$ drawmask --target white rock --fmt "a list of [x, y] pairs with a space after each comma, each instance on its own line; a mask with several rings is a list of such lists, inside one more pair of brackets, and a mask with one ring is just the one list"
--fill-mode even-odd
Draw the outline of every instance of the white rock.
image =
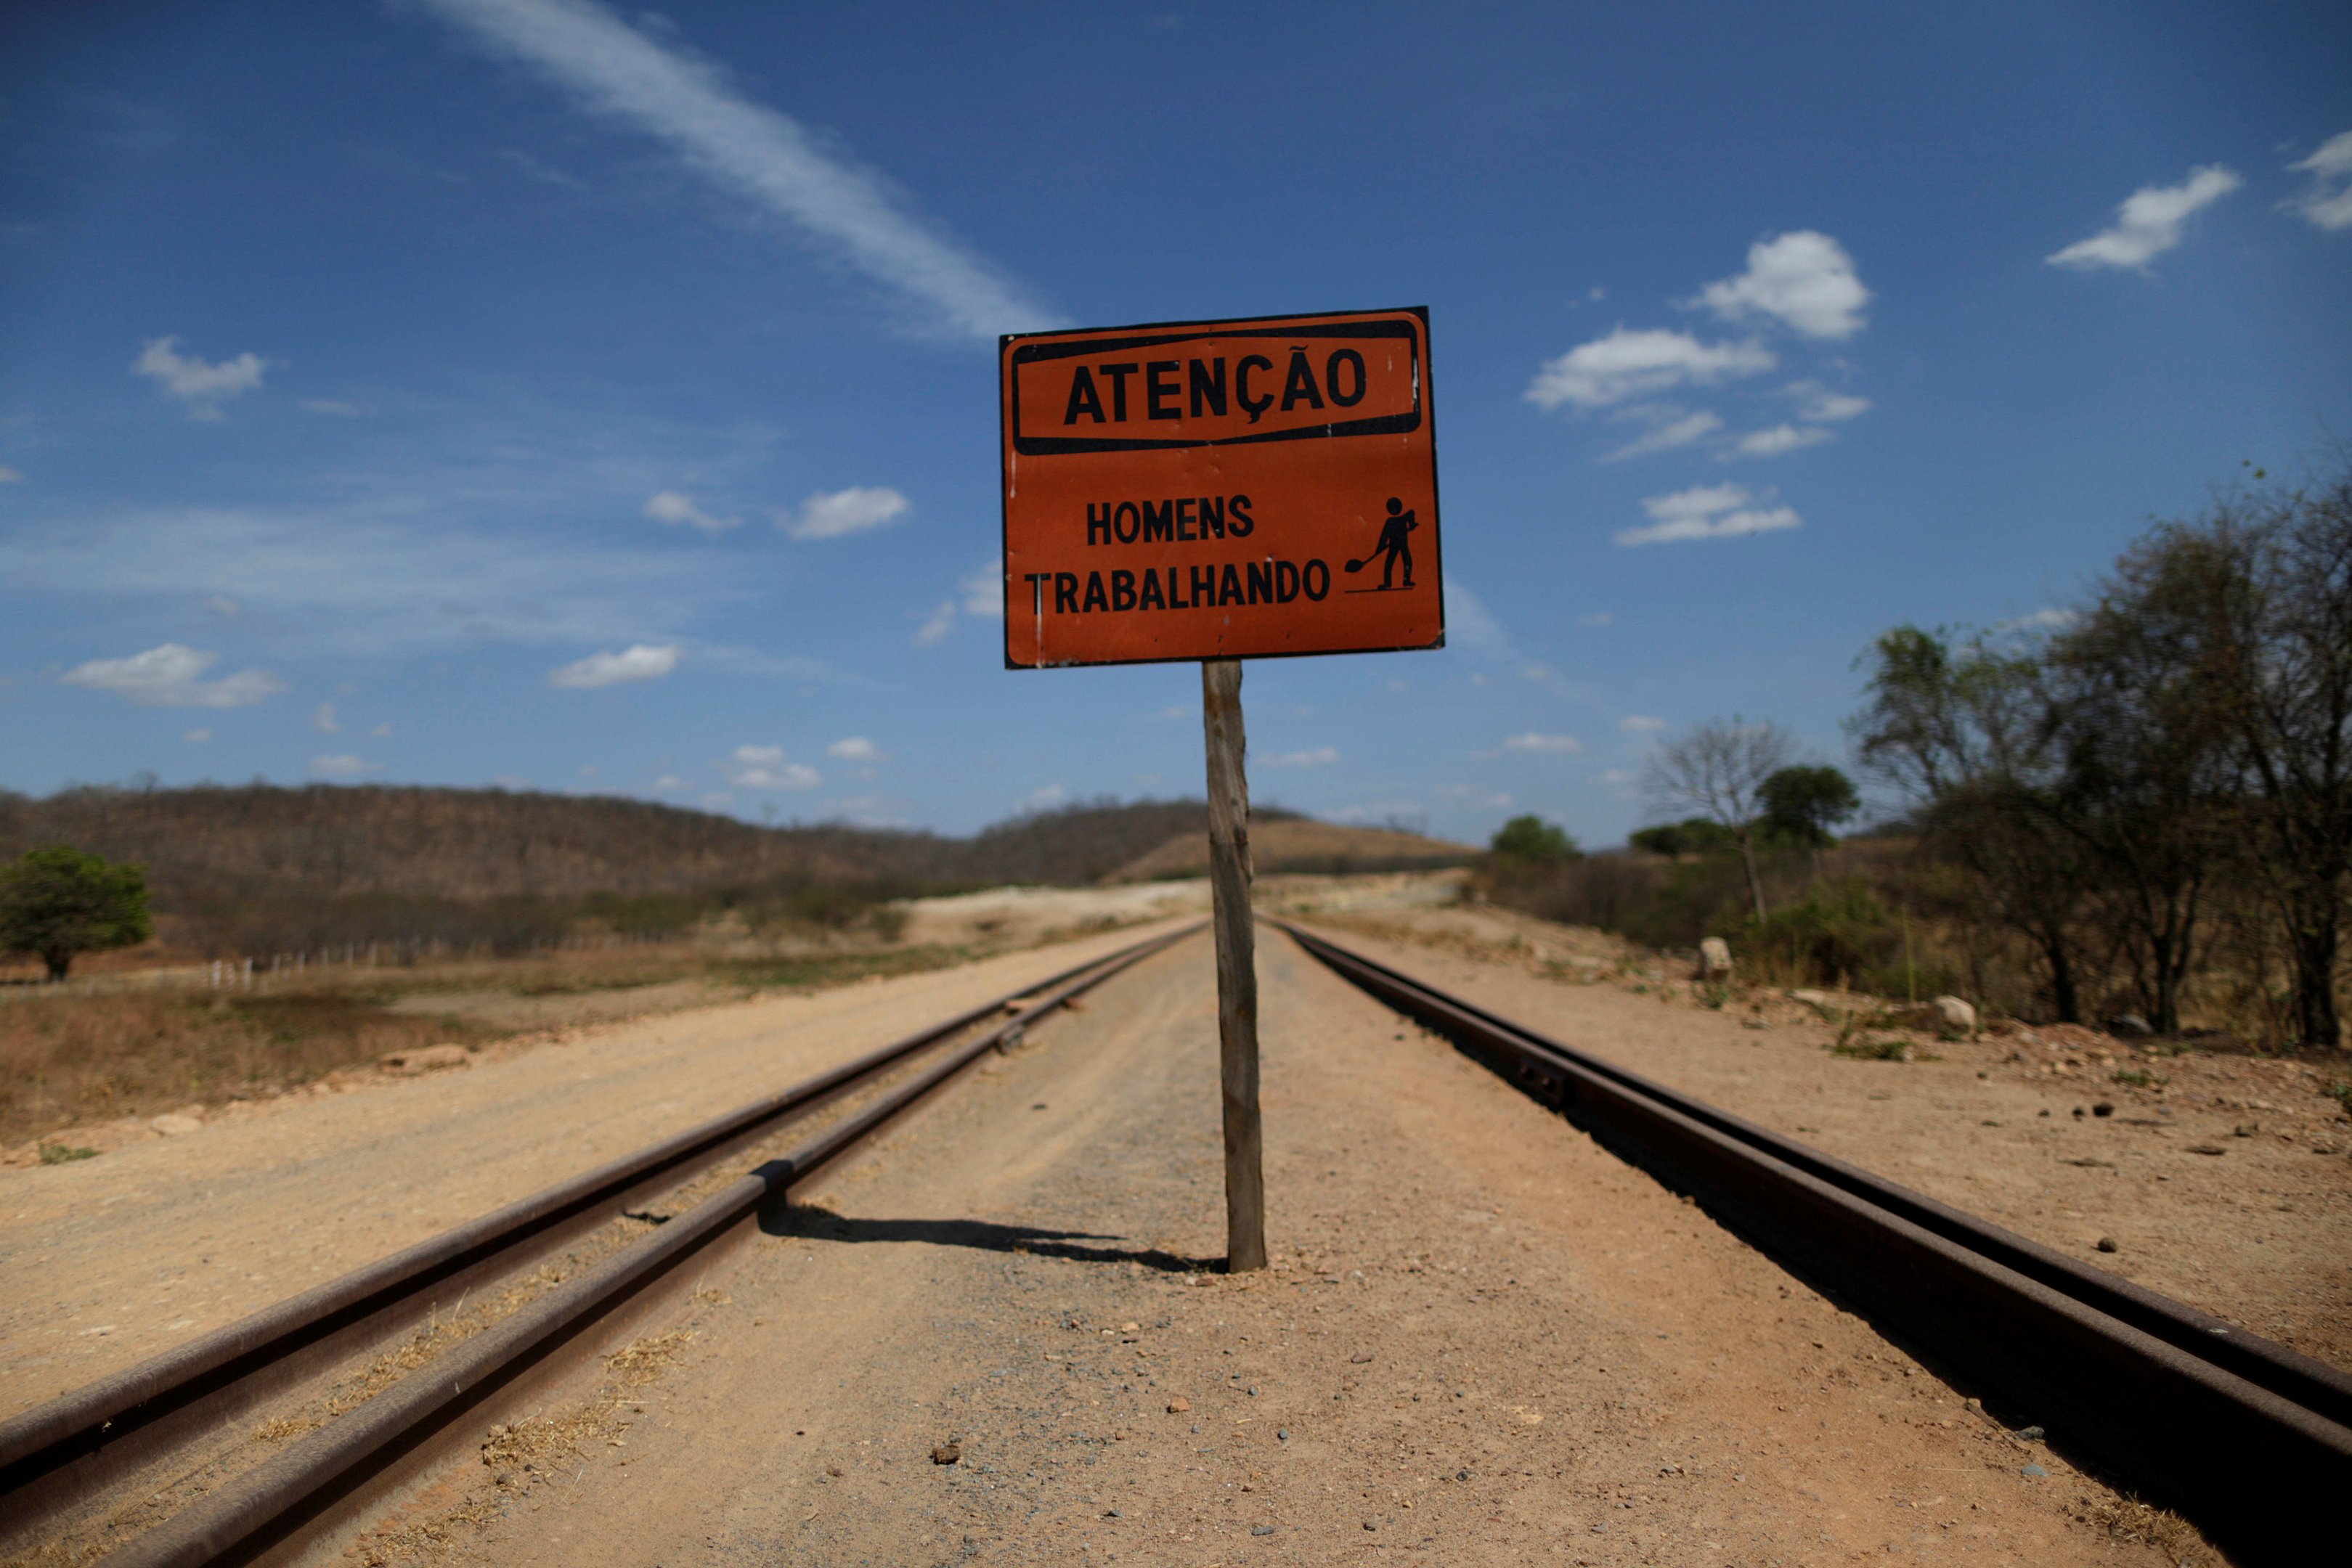
[[1890, 1020], [1895, 1026], [1946, 1032], [1968, 1034], [1975, 1032], [1978, 1026], [1978, 1014], [1971, 1003], [1955, 996], [1939, 996], [1926, 1003], [1893, 1009]]
[[1700, 945], [1698, 964], [1695, 977], [1702, 981], [1725, 979], [1728, 977], [1733, 967], [1733, 959], [1727, 940], [1712, 936], [1704, 939]]
[[177, 1136], [200, 1131], [204, 1124], [197, 1117], [182, 1113], [173, 1113], [156, 1116], [147, 1124], [154, 1132], [166, 1136]]

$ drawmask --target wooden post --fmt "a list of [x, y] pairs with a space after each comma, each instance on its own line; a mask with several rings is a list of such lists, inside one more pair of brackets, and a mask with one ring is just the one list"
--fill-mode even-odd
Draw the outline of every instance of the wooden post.
[[1229, 1273], [1261, 1269], [1266, 1264], [1258, 1085], [1257, 995], [1255, 973], [1244, 728], [1241, 696], [1242, 669], [1238, 659], [1211, 659], [1202, 662], [1209, 821], [1209, 853], [1216, 958]]

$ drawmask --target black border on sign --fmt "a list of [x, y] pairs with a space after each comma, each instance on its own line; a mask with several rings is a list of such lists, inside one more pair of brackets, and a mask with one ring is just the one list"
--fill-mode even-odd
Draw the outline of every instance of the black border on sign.
[[[1376, 321], [1356, 324], [1326, 324], [1287, 329], [1256, 328], [1240, 331], [1181, 330], [1138, 337], [1105, 339], [1096, 335], [1024, 344], [1010, 355], [1012, 447], [1020, 455], [1035, 456], [1137, 450], [1166, 450], [1408, 433], [1420, 427], [1427, 380], [1412, 327], [1405, 321]], [[1026, 364], [1096, 352], [1114, 352], [1214, 338], [1402, 338], [1412, 346], [1413, 407], [1408, 413], [1210, 439], [1097, 438], [1065, 436], [1025, 436], [1021, 434], [1020, 395], [1017, 371]], [[1420, 338], [1425, 341], [1427, 329], [1423, 319]]]
[[[1173, 332], [1200, 337], [1202, 329], [1244, 328], [1307, 317], [1411, 315], [1420, 320], [1422, 343], [1416, 423], [1427, 422], [1431, 455], [1431, 490], [1433, 513], [1432, 563], [1437, 571], [1439, 626], [1435, 638], [1428, 643], [1339, 649], [1317, 649], [1229, 655], [1254, 660], [1441, 650], [1446, 646], [1442, 524], [1433, 404], [1433, 345], [1427, 306], [1358, 310], [1332, 310], [1234, 319], [1143, 323], [1112, 327], [1004, 334], [1000, 336], [1000, 455], [1009, 449], [1026, 456], [1013, 444], [1008, 400], [1003, 396], [1004, 351], [1022, 340], [1066, 339], [1084, 332], [1091, 344], [1104, 332], [1157, 333]], [[1009, 497], [1000, 467], [1000, 586], [1005, 614], [1005, 640], [1002, 651], [1005, 670], [1025, 672], [1173, 663], [1196, 664], [1214, 655], [1171, 654], [1129, 659], [1073, 661], [1068, 663], [1020, 663], [1010, 656], [1013, 608], [1009, 566]], [[1320, 435], [1325, 432], [1309, 426], [1308, 434]], [[1214, 443], [1175, 443], [1181, 446]]]

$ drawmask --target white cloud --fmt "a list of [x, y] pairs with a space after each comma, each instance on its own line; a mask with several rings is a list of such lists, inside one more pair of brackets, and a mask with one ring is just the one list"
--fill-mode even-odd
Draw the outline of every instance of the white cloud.
[[1001, 555], [965, 577], [959, 585], [963, 612], [973, 618], [1003, 620], [1003, 577]]
[[1631, 330], [1620, 325], [1608, 336], [1587, 342], [1545, 363], [1523, 396], [1548, 411], [1568, 403], [1588, 410], [1661, 392], [1684, 384], [1706, 385], [1770, 371], [1778, 363], [1773, 354], [1756, 341], [1706, 344], [1688, 333], [1661, 329]]
[[285, 689], [285, 683], [263, 670], [252, 669], [208, 682], [200, 678], [219, 656], [170, 643], [126, 658], [89, 661], [60, 676], [64, 684], [112, 692], [141, 706], [226, 708], [251, 706]]
[[886, 755], [875, 742], [864, 737], [850, 737], [834, 742], [827, 748], [827, 755], [845, 761], [874, 762], [887, 759]]
[[1640, 715], [1627, 715], [1619, 721], [1619, 729], [1629, 734], [1651, 734], [1663, 732], [1669, 727], [1667, 721], [1662, 717]]
[[577, 770], [578, 776], [584, 779], [592, 779], [601, 776], [601, 768], [593, 764], [583, 764]]
[[0, 484], [12, 484], [21, 482], [24, 476], [20, 470], [0, 464]]
[[1731, 453], [1724, 455], [1766, 457], [1776, 455], [1835, 440], [1835, 433], [1817, 426], [1801, 427], [1784, 423], [1778, 426], [1746, 434], [1736, 442]]
[[209, 420], [220, 418], [219, 403], [261, 387], [266, 369], [265, 361], [250, 351], [215, 365], [193, 355], [184, 357], [176, 350], [176, 335], [145, 341], [143, 350], [131, 367], [131, 372], [154, 380], [165, 393], [186, 403], [192, 418]]
[[1271, 756], [1263, 759], [1265, 766], [1282, 768], [1309, 768], [1335, 765], [1342, 759], [1340, 754], [1335, 747], [1325, 746]]
[[638, 644], [618, 653], [600, 652], [552, 670], [549, 676], [550, 684], [560, 688], [590, 689], [661, 678], [674, 672], [679, 659], [679, 649], [674, 645], [659, 646]]
[[2120, 204], [2117, 221], [2112, 227], [2046, 257], [2047, 264], [2085, 269], [2104, 267], [2137, 269], [2179, 243], [2184, 225], [2191, 214], [2239, 188], [2243, 180], [2234, 172], [2219, 164], [2195, 169], [2179, 186], [2144, 186]]
[[1622, 530], [1614, 536], [1614, 542], [1622, 548], [1664, 542], [1733, 537], [1799, 528], [1802, 519], [1789, 507], [1754, 505], [1758, 498], [1744, 486], [1727, 484], [1693, 488], [1643, 500], [1643, 507], [1653, 520], [1649, 525]]
[[314, 757], [310, 765], [310, 771], [315, 777], [330, 779], [352, 779], [362, 776], [378, 767], [353, 754], [334, 754]]
[[222, 618], [234, 620], [242, 617], [243, 608], [237, 601], [224, 595], [215, 594], [207, 597], [204, 601], [205, 608]]
[[2063, 630], [2074, 624], [2078, 618], [2074, 612], [2062, 608], [2044, 608], [1997, 623], [1995, 630], [2004, 632], [2029, 632]]
[[323, 702], [319, 705], [314, 712], [310, 726], [314, 731], [323, 734], [339, 734], [341, 727], [337, 721], [336, 706], [333, 702]]
[[918, 629], [913, 639], [915, 645], [921, 647], [933, 646], [944, 639], [953, 628], [956, 616], [956, 604], [952, 599], [942, 602], [931, 612]]
[[777, 513], [777, 524], [793, 539], [804, 541], [845, 537], [887, 526], [909, 512], [911, 505], [902, 494], [888, 486], [853, 486], [835, 492], [813, 494], [803, 501], [797, 514]]
[[954, 628], [959, 612], [974, 619], [1003, 621], [1003, 614], [1002, 559], [999, 555], [958, 580], [956, 596], [941, 602], [927, 615], [912, 639], [919, 647], [932, 647], [946, 638]]
[[1799, 401], [1799, 418], [1813, 423], [1835, 423], [1859, 416], [1873, 406], [1869, 399], [1832, 390], [1817, 381], [1805, 380], [1790, 383], [1783, 392]]
[[935, 232], [880, 174], [845, 161], [797, 121], [750, 99], [719, 65], [658, 40], [593, 0], [421, 0], [424, 5], [500, 54], [523, 62], [566, 90], [582, 108], [641, 131], [666, 144], [705, 177], [765, 212], [782, 216], [866, 273], [920, 302], [940, 325], [959, 336], [992, 340], [999, 332], [1058, 324], [983, 260]]
[[1818, 231], [1794, 231], [1751, 246], [1745, 273], [1705, 286], [1696, 302], [1711, 309], [1721, 319], [1738, 320], [1759, 312], [1775, 318], [1805, 337], [1844, 340], [1866, 325], [1861, 312], [1871, 297], [1855, 272], [1852, 259], [1835, 239]]
[[672, 526], [689, 526], [709, 533], [716, 533], [740, 526], [740, 517], [717, 517], [701, 509], [689, 497], [678, 491], [664, 490], [649, 497], [643, 509], [643, 515], [650, 519]]
[[804, 765], [790, 762], [782, 747], [745, 745], [738, 747], [730, 758], [719, 765], [720, 772], [730, 785], [740, 789], [797, 789], [812, 788], [822, 782], [817, 771]]
[[1599, 775], [1600, 781], [1610, 786], [1622, 788], [1634, 783], [1639, 775], [1630, 770], [1622, 769], [1608, 769]]
[[1045, 809], [1059, 804], [1067, 799], [1067, 790], [1059, 783], [1046, 785], [1032, 791], [1024, 800], [1022, 804], [1030, 809]]
[[197, 727], [184, 733], [183, 739], [190, 743], [201, 745], [208, 743], [214, 738], [214, 732], [208, 727]]
[[1613, 622], [1613, 613], [1606, 612], [1597, 612], [1580, 615], [1576, 618], [1579, 624], [1591, 627], [1606, 627]]
[[368, 733], [373, 738], [389, 738], [394, 734], [394, 727], [389, 722], [381, 722], [371, 728]]
[[1498, 660], [1514, 656], [1508, 637], [1477, 595], [1450, 571], [1444, 578], [1447, 641], [1474, 653]]
[[1721, 429], [1724, 422], [1717, 414], [1704, 410], [1685, 413], [1679, 410], [1666, 407], [1657, 410], [1652, 430], [1627, 444], [1603, 455], [1601, 462], [1615, 462], [1692, 444]]
[[2312, 156], [2286, 166], [2290, 171], [2307, 172], [2313, 177], [2308, 190], [2283, 205], [2304, 215], [2314, 226], [2331, 232], [2352, 226], [2352, 130], [2329, 138]]
[[674, 774], [665, 773], [656, 779], [651, 787], [655, 791], [670, 792], [684, 790], [691, 787], [688, 780]]
[[1508, 750], [1544, 754], [1577, 754], [1583, 749], [1580, 742], [1572, 736], [1528, 732], [1507, 737], [1502, 745]]
[[298, 401], [298, 407], [306, 412], [328, 417], [353, 418], [362, 417], [373, 412], [367, 406], [347, 401], [325, 399], [306, 399]]

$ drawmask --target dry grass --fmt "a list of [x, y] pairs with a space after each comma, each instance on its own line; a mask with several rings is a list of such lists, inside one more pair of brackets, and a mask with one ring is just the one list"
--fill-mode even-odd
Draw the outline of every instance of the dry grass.
[[[416, 967], [321, 969], [297, 980], [284, 976], [251, 991], [142, 989], [96, 993], [29, 989], [0, 999], [0, 1148], [46, 1139], [45, 1164], [78, 1157], [84, 1140], [52, 1138], [59, 1130], [282, 1092], [403, 1051], [446, 1040], [475, 1047], [562, 1021], [562, 998], [599, 998], [595, 1017], [610, 1019], [618, 994], [625, 1012], [664, 1010], [770, 990], [810, 988], [944, 967], [973, 956], [965, 948], [934, 946], [740, 955], [680, 944], [506, 959], [468, 959]], [[543, 1002], [530, 1022], [483, 1017], [455, 1003], [488, 992]], [[640, 1009], [625, 994], [644, 991]]]
[[492, 1032], [452, 1019], [386, 1011], [383, 997], [336, 987], [237, 995], [157, 992], [23, 998], [0, 1008], [0, 1145], [11, 1145], [65, 1127], [272, 1092], [391, 1052], [444, 1040], [476, 1044]]

